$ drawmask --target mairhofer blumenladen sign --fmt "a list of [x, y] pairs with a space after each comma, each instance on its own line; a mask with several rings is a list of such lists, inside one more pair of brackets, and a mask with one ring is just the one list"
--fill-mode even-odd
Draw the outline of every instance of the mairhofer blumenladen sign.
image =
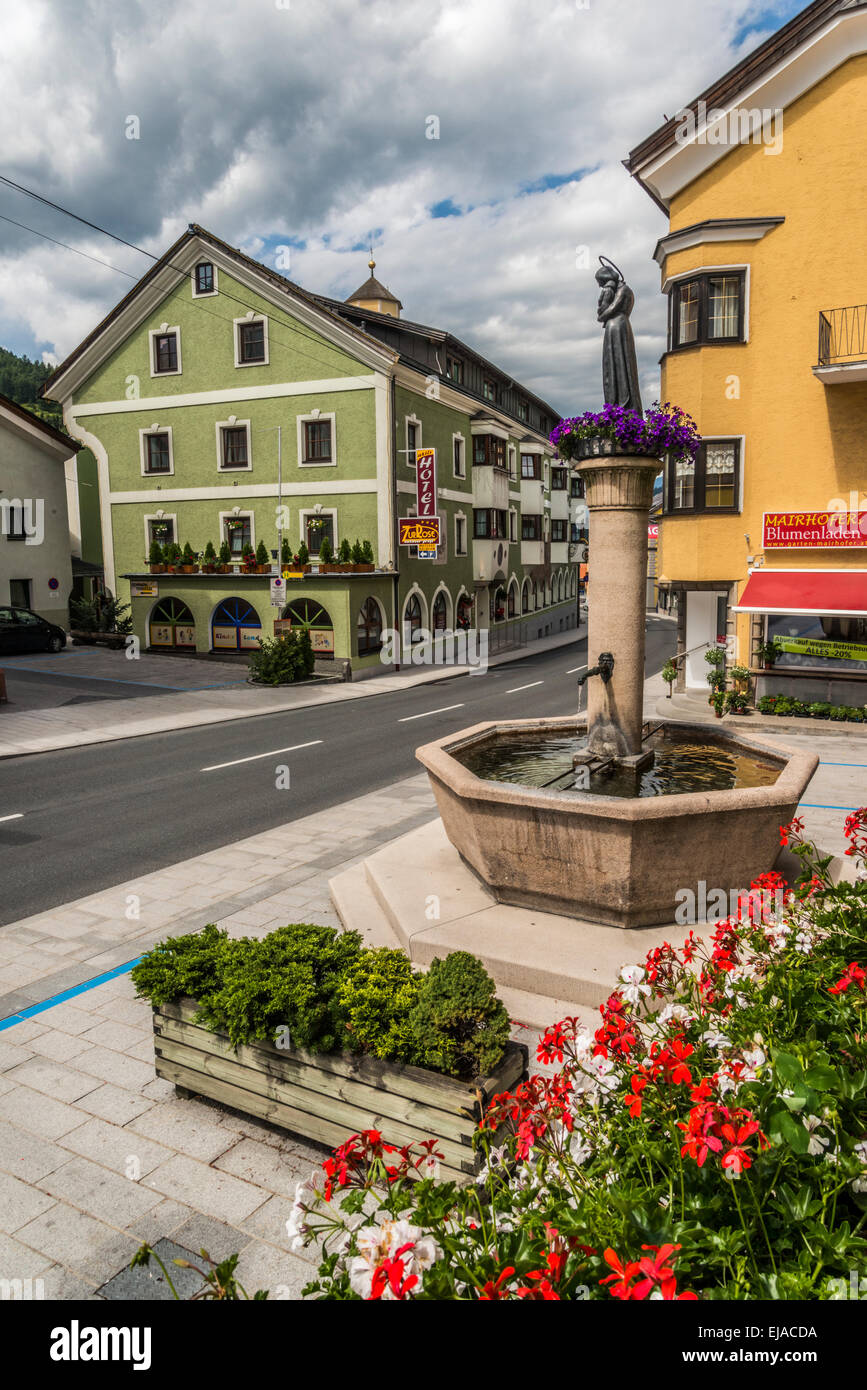
[[867, 548], [867, 511], [850, 512], [827, 511], [791, 513], [765, 513], [763, 521], [763, 549], [798, 549]]

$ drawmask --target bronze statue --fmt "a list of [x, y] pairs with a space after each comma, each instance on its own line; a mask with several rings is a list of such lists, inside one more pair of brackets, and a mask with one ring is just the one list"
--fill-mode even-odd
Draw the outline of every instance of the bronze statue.
[[634, 295], [619, 269], [605, 257], [600, 256], [600, 267], [595, 277], [600, 289], [597, 311], [597, 320], [605, 325], [603, 345], [603, 391], [606, 404], [615, 404], [643, 414], [633, 333], [629, 319], [634, 305]]

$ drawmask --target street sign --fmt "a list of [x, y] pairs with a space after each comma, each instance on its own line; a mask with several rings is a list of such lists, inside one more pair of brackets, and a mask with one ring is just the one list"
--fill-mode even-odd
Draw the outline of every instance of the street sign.
[[418, 448], [416, 452], [417, 504], [417, 513], [420, 518], [433, 518], [437, 516], [436, 463], [436, 450], [432, 448]]
[[403, 546], [414, 546], [426, 550], [433, 550], [435, 555], [440, 543], [440, 521], [439, 516], [435, 515], [429, 518], [421, 517], [399, 518], [399, 544]]
[[417, 553], [417, 559], [436, 559], [438, 552], [436, 548], [430, 549], [419, 547]]
[[154, 598], [159, 596], [159, 586], [157, 581], [138, 581], [132, 580], [130, 583], [130, 593], [131, 597], [145, 597]]
[[284, 579], [280, 577], [272, 577], [270, 583], [270, 598], [271, 606], [276, 607], [282, 607], [285, 602], [286, 588]]

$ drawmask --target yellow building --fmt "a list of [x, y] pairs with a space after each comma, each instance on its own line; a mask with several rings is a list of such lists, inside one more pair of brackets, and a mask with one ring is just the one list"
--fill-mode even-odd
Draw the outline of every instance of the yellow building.
[[626, 166], [670, 220], [655, 252], [669, 309], [667, 350], [662, 360], [662, 396], [694, 416], [705, 443], [694, 467], [667, 464], [658, 566], [659, 582], [678, 598], [681, 685], [706, 689], [708, 644], [727, 639], [730, 661], [760, 669], [760, 642], [773, 642], [777, 649], [773, 672], [758, 679], [759, 693], [782, 693], [803, 699], [862, 705], [867, 701], [867, 173], [863, 151], [867, 122], [867, 5], [850, 0], [818, 0], [633, 151]]

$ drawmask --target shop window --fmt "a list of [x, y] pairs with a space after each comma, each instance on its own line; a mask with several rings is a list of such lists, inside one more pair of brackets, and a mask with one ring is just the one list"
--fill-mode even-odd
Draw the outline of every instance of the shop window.
[[381, 609], [376, 599], [371, 596], [366, 599], [360, 608], [357, 619], [357, 644], [359, 656], [374, 654], [381, 650], [383, 622]]
[[151, 647], [169, 649], [196, 649], [196, 632], [194, 616], [188, 606], [179, 599], [172, 597], [166, 597], [158, 602], [151, 612], [149, 624], [149, 641]]
[[330, 615], [316, 600], [302, 598], [292, 601], [283, 611], [283, 620], [288, 622], [291, 629], [306, 631], [309, 636], [314, 653], [317, 658], [330, 659], [334, 657], [335, 647], [333, 625]]
[[256, 611], [247, 600], [237, 597], [232, 597], [221, 602], [215, 610], [212, 620], [212, 649], [218, 651], [240, 651], [257, 649], [260, 645], [261, 629], [261, 621]]
[[446, 596], [443, 592], [439, 592], [435, 598], [432, 609], [432, 626], [434, 631], [445, 631], [447, 627], [447, 601]]
[[423, 617], [420, 599], [417, 594], [411, 594], [407, 601], [404, 608], [404, 639], [411, 643], [422, 640]]

